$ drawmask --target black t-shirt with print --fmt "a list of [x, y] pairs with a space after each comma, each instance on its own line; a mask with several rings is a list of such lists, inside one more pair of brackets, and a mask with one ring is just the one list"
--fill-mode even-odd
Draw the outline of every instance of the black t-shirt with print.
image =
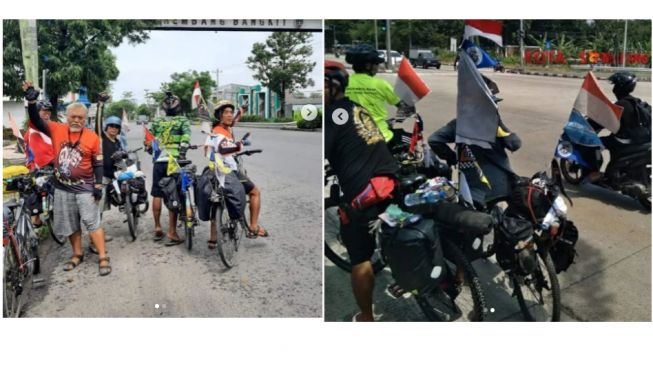
[[[342, 98], [326, 108], [325, 121], [325, 155], [337, 176], [346, 200], [349, 201], [363, 190], [372, 177], [379, 176], [394, 176], [398, 170], [398, 164], [390, 152], [381, 133], [371, 117], [365, 109], [346, 98]], [[349, 117], [346, 123], [340, 125], [334, 122], [333, 112], [340, 108], [347, 112]]]

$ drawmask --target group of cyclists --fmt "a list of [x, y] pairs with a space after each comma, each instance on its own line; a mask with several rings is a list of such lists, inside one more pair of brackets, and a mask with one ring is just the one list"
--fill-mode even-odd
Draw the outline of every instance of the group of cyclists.
[[[346, 53], [346, 62], [350, 64], [354, 73], [350, 75], [343, 63], [325, 60], [324, 70], [325, 100], [325, 156], [337, 178], [346, 204], [339, 209], [340, 223], [340, 237], [346, 248], [352, 265], [351, 282], [353, 293], [360, 311], [355, 314], [352, 321], [374, 321], [373, 306], [373, 293], [375, 278], [371, 260], [376, 244], [369, 225], [389, 206], [393, 194], [398, 194], [396, 189], [399, 165], [392, 153], [393, 146], [401, 143], [401, 130], [392, 130], [387, 123], [388, 116], [386, 105], [397, 106], [397, 116], [407, 117], [416, 111], [402, 102], [388, 82], [375, 76], [378, 71], [378, 65], [384, 62], [378, 51], [369, 45], [362, 44], [350, 48]], [[487, 149], [470, 146], [479, 166], [493, 184], [489, 185], [467, 179], [476, 209], [486, 209], [510, 193], [516, 175], [511, 167], [506, 150], [515, 151], [521, 147], [521, 139], [499, 119], [495, 142]], [[611, 155], [615, 155], [620, 148], [629, 144], [650, 142], [650, 114], [648, 131], [642, 130], [634, 111], [634, 97], [630, 96], [637, 82], [635, 75], [627, 72], [617, 72], [608, 79], [614, 86], [613, 92], [617, 98], [616, 104], [624, 108], [619, 131], [609, 138], [621, 143], [609, 145]], [[460, 156], [448, 146], [456, 141], [456, 123], [454, 119], [428, 137], [428, 144], [435, 155], [451, 167], [459, 163]], [[495, 83], [483, 76], [484, 81], [493, 95], [495, 104], [502, 100], [496, 96], [499, 91]], [[346, 111], [349, 118], [344, 122], [333, 116], [338, 109]], [[595, 180], [601, 167], [597, 166], [594, 174], [589, 175], [588, 180]]]
[[[92, 129], [86, 127], [88, 109], [84, 104], [73, 102], [66, 107], [65, 123], [51, 120], [52, 106], [48, 101], [39, 100], [40, 91], [34, 88], [31, 82], [27, 81], [22, 86], [28, 105], [29, 124], [25, 138], [27, 166], [30, 170], [52, 167], [54, 192], [53, 225], [49, 228], [58, 236], [68, 238], [72, 247], [72, 255], [63, 267], [65, 271], [73, 270], [85, 260], [82, 245], [82, 228], [88, 232], [90, 239], [89, 250], [98, 255], [99, 274], [106, 277], [112, 270], [105, 243], [113, 239], [103, 231], [102, 212], [110, 209], [109, 186], [114, 178], [115, 167], [112, 157], [118, 152], [127, 150], [125, 139], [120, 137], [123, 127], [121, 119], [116, 116], [109, 116], [103, 122], [102, 136], [98, 136]], [[191, 128], [189, 119], [182, 115], [180, 99], [171, 93], [167, 93], [161, 105], [165, 115], [154, 120], [149, 129], [156, 142], [147, 139], [143, 142], [147, 152], [153, 155], [152, 185], [151, 190], [154, 225], [153, 241], [160, 241], [166, 238], [165, 246], [177, 245], [183, 242], [176, 231], [178, 214], [173, 210], [169, 210], [167, 234], [163, 230], [160, 219], [164, 197], [159, 181], [169, 175], [168, 159], [185, 159], [185, 154], [190, 145]], [[215, 118], [204, 149], [208, 165], [217, 171], [227, 166], [238, 178], [234, 180], [227, 180], [226, 184], [241, 184], [249, 197], [250, 211], [249, 227], [246, 231], [249, 238], [265, 237], [270, 234], [260, 225], [258, 220], [261, 204], [261, 191], [243, 172], [239, 172], [233, 155], [243, 151], [244, 141], [235, 139], [232, 128], [243, 113], [235, 114], [236, 106], [227, 100], [218, 102], [213, 112]], [[212, 222], [208, 249], [216, 249], [218, 231]], [[31, 220], [38, 227], [44, 224], [36, 214]]]

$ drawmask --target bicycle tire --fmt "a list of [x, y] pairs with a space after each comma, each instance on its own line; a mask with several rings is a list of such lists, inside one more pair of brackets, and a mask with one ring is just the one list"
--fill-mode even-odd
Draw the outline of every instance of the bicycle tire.
[[223, 204], [217, 205], [215, 221], [216, 219], [216, 227], [218, 238], [217, 246], [219, 255], [224, 265], [228, 268], [232, 268], [235, 264], [235, 258], [237, 250], [237, 240], [236, 233], [231, 232], [229, 227], [230, 221], [227, 210], [226, 211]]
[[[332, 205], [327, 207], [328, 199], [325, 199], [325, 210], [324, 212], [325, 228], [324, 253], [327, 258], [339, 268], [347, 272], [351, 272], [352, 267], [346, 248], [339, 235], [340, 229], [340, 221], [337, 212], [337, 207]], [[381, 271], [385, 267], [385, 263], [382, 260], [380, 253], [377, 252], [372, 258], [372, 263], [373, 271], [375, 274]]]
[[54, 231], [54, 220], [51, 212], [48, 216], [47, 223], [50, 234], [52, 238], [56, 243], [63, 246], [66, 240], [66, 237], [56, 235]]
[[[546, 317], [547, 321], [555, 322], [560, 321], [561, 303], [561, 293], [557, 276], [554, 264], [547, 250], [538, 255], [538, 268], [541, 269], [541, 262], [544, 262], [544, 268], [548, 274], [550, 286], [552, 304], [551, 305], [550, 318]], [[511, 275], [513, 287], [522, 313], [526, 321], [537, 321], [544, 317], [536, 315], [534, 306], [527, 304], [522, 287], [516, 275]], [[540, 294], [543, 300], [544, 296]], [[541, 304], [544, 308], [544, 304]]]
[[[460, 288], [461, 291], [453, 301], [455, 307], [461, 316], [466, 314], [466, 318], [471, 321], [484, 321], [487, 311], [487, 307], [484, 294], [479, 277], [463, 250], [455, 243], [451, 242], [445, 238], [442, 242], [446, 258], [453, 263], [456, 267], [462, 267], [464, 274], [464, 282]], [[455, 273], [454, 269], [451, 273]]]
[[127, 219], [129, 231], [133, 241], [137, 240], [137, 230], [134, 212], [134, 208], [131, 203], [130, 198], [127, 194], [124, 203], [124, 209]]
[[27, 294], [31, 288], [31, 280], [32, 274], [29, 266], [25, 266], [25, 272], [21, 273], [18, 267], [18, 261], [15, 255], [16, 248], [14, 248], [15, 243], [13, 243], [6, 247], [3, 261], [3, 317], [10, 318], [15, 318], [20, 317]]

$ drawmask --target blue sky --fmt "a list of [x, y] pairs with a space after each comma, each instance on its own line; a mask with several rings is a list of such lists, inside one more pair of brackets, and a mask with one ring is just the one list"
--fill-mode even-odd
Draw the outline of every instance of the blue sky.
[[[131, 45], [126, 41], [112, 51], [117, 58], [117, 66], [120, 71], [119, 77], [112, 84], [112, 93], [115, 99], [119, 99], [125, 91], [132, 91], [138, 103], [144, 102], [144, 88], [152, 91], [159, 90], [161, 83], [168, 80], [171, 73], [191, 70], [210, 71], [214, 80], [216, 67], [220, 69], [220, 85], [232, 83], [251, 85], [258, 83], [252, 78], [252, 72], [245, 64], [245, 60], [251, 53], [252, 45], [256, 42], [263, 42], [272, 33], [266, 32], [162, 31], [151, 31], [149, 40], [145, 44]], [[323, 61], [323, 33], [314, 33], [311, 43], [314, 53], [311, 59], [317, 63], [316, 69], [310, 74], [316, 85], [307, 90], [321, 90], [322, 78], [319, 74], [321, 69], [320, 65]]]

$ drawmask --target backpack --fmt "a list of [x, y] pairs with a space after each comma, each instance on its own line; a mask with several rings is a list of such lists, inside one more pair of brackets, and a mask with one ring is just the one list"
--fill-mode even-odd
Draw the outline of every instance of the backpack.
[[136, 193], [137, 195], [136, 202], [131, 203], [138, 205], [146, 203], [148, 200], [148, 192], [147, 192], [145, 179], [143, 177], [139, 177], [133, 179], [129, 181], [130, 193]]
[[499, 224], [494, 231], [494, 239], [497, 261], [503, 270], [509, 270], [516, 267], [518, 250], [516, 247], [520, 242], [528, 242], [532, 241], [534, 233], [532, 223], [524, 219], [507, 216], [503, 216]]
[[556, 195], [555, 187], [547, 184], [546, 189], [542, 187], [533, 184], [533, 179], [525, 177], [516, 177], [514, 181], [508, 202], [509, 206], [506, 212], [507, 215], [521, 217], [529, 220], [534, 223], [541, 221], [546, 215], [552, 205], [553, 199]]
[[650, 142], [651, 138], [651, 105], [644, 101], [638, 98], [630, 99], [634, 107], [637, 118], [637, 131], [630, 138], [636, 143], [641, 143]]
[[444, 261], [443, 250], [440, 244], [439, 236], [434, 219], [423, 219], [415, 223], [402, 227], [391, 227], [383, 222], [377, 232], [376, 240], [380, 243], [385, 260], [391, 268], [393, 277], [399, 286], [406, 291], [411, 291], [415, 290], [422, 291], [436, 285], [447, 276], [447, 268]]

